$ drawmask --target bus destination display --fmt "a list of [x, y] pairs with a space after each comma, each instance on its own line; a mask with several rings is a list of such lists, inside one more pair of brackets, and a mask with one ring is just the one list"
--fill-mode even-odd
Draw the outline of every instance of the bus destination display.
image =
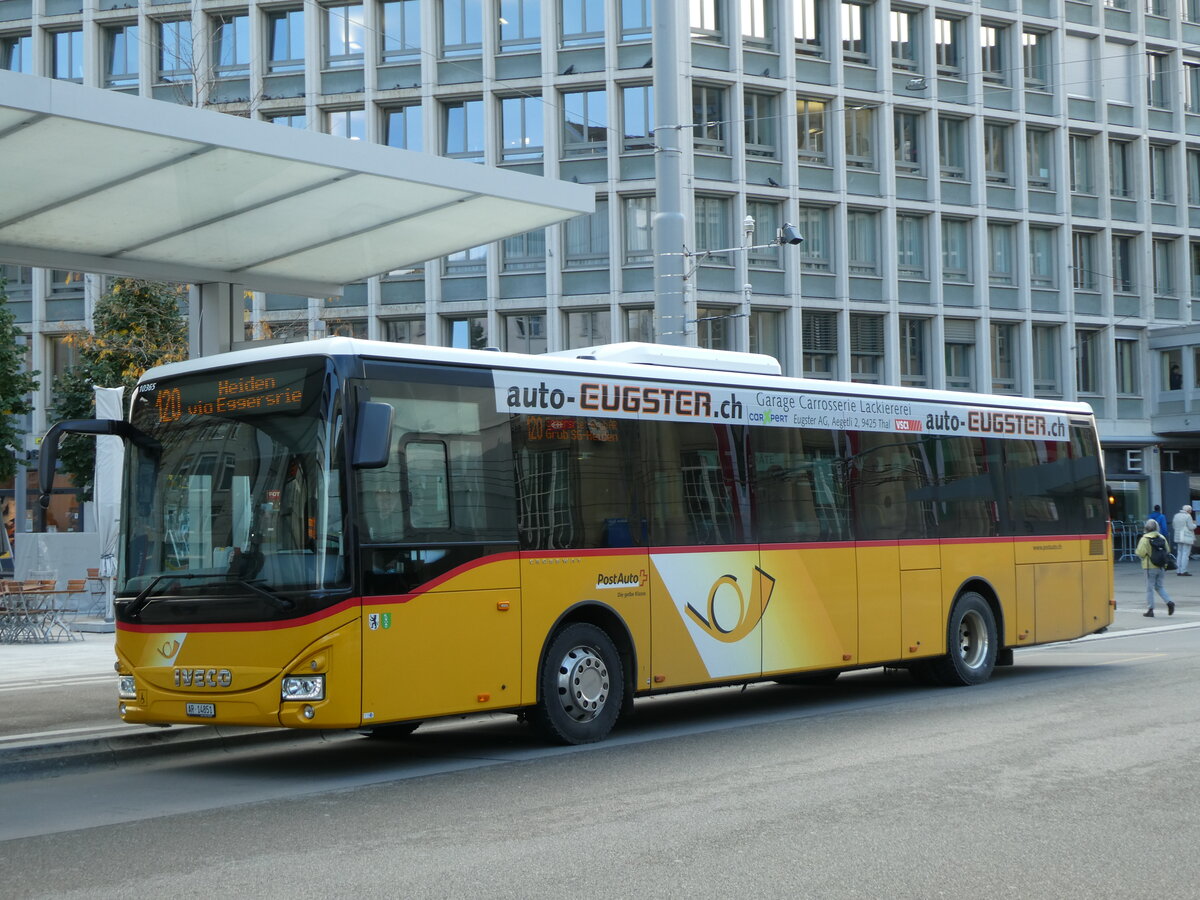
[[175, 382], [161, 386], [153, 382], [139, 386], [139, 399], [151, 404], [158, 424], [173, 423], [185, 416], [231, 416], [297, 410], [304, 404], [305, 369], [293, 369], [274, 374], [252, 375]]

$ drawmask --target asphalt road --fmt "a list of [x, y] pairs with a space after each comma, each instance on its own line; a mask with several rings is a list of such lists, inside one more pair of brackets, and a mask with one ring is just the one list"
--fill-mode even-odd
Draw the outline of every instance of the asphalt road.
[[917, 688], [902, 672], [858, 672], [822, 689], [762, 685], [639, 701], [636, 716], [604, 743], [583, 748], [543, 748], [509, 717], [441, 724], [391, 745], [350, 735], [319, 742], [154, 757], [0, 785], [0, 897], [282, 896], [553, 897], [586, 895], [672, 897], [915, 897], [1193, 898], [1200, 883], [1200, 765], [1200, 629], [1176, 617], [1157, 629], [1023, 651], [987, 685], [966, 689]]

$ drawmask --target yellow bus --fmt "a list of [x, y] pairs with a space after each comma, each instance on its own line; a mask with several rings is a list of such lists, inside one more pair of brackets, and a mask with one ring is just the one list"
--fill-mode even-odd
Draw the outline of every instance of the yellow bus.
[[842, 671], [881, 666], [908, 668], [921, 682], [976, 685], [1013, 660], [1013, 649], [1100, 632], [1112, 622], [1112, 560], [1101, 457], [1092, 413], [1086, 404], [786, 378], [769, 356], [624, 343], [538, 356], [330, 338], [180, 362], [148, 371], [135, 389], [127, 421], [75, 420], [54, 425], [42, 445], [42, 485], [49, 483], [60, 433], [120, 434], [127, 446], [115, 611], [119, 710], [125, 721], [407, 732], [429, 718], [489, 711], [515, 711], [553, 741], [577, 743], [601, 740], [638, 697], [704, 686], [835, 678]]

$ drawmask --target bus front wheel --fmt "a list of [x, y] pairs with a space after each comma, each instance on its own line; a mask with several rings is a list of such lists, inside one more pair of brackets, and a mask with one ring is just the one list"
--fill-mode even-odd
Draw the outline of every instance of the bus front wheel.
[[918, 671], [918, 675], [926, 675], [945, 685], [952, 686], [976, 685], [988, 681], [994, 669], [999, 645], [997, 625], [992, 610], [983, 596], [975, 592], [969, 592], [962, 595], [953, 607], [948, 625], [947, 652], [945, 656], [927, 661]]
[[538, 676], [538, 701], [532, 716], [533, 724], [550, 741], [566, 744], [581, 744], [602, 740], [613, 727], [620, 713], [624, 694], [624, 676], [620, 656], [612, 640], [602, 629], [588, 623], [576, 623], [567, 626], [555, 634], [546, 652]]

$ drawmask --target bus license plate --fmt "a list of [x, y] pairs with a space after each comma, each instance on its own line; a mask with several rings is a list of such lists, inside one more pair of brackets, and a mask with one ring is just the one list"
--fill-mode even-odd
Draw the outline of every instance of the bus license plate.
[[189, 716], [209, 718], [215, 717], [215, 704], [209, 703], [186, 703], [186, 714]]

